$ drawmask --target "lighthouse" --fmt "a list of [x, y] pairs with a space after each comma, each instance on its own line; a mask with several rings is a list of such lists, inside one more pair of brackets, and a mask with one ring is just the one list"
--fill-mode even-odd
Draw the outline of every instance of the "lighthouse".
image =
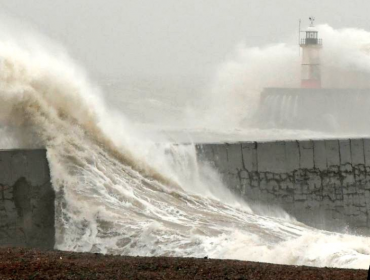
[[311, 24], [305, 32], [305, 38], [300, 39], [300, 46], [302, 49], [302, 54], [301, 77], [301, 88], [309, 88], [313, 89], [317, 88], [321, 88], [321, 80], [320, 57], [320, 52], [322, 48], [322, 40], [318, 36], [318, 31], [314, 27], [314, 18], [310, 17]]
[[[342, 87], [339, 83], [343, 73], [339, 70], [339, 75], [333, 71], [327, 76], [325, 75], [321, 76], [321, 73], [325, 73], [325, 64], [321, 65], [320, 56], [323, 44], [314, 25], [314, 18], [311, 17], [309, 27], [302, 32], [299, 21], [299, 31], [298, 46], [299, 44], [301, 63], [301, 82], [299, 87], [265, 87], [261, 93], [259, 106], [254, 117], [255, 123], [262, 125], [267, 128], [274, 128], [301, 130], [308, 129], [306, 130], [325, 132], [331, 131], [334, 132], [359, 133], [359, 131], [369, 131], [370, 127], [369, 122], [363, 120], [369, 119], [370, 114], [368, 109], [370, 102], [370, 88], [356, 87]], [[357, 72], [350, 69], [345, 69], [351, 77], [356, 77]], [[327, 79], [329, 77], [333, 79], [334, 83]], [[325, 85], [324, 89], [321, 84]]]

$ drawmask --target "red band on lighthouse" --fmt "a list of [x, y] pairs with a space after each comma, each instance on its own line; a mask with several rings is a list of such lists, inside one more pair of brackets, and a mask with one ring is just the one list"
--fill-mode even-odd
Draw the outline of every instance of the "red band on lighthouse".
[[304, 88], [321, 88], [321, 81], [319, 80], [302, 80], [301, 83], [301, 87]]

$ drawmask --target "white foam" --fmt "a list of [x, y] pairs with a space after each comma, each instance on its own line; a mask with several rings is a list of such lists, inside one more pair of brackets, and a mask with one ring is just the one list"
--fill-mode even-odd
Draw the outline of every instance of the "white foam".
[[222, 185], [217, 174], [208, 166], [202, 166], [196, 161], [194, 146], [160, 145], [142, 138], [143, 134], [134, 130], [121, 114], [109, 112], [95, 87], [91, 86], [83, 72], [63, 55], [52, 55], [45, 49], [25, 49], [16, 44], [0, 44], [1, 67], [0, 72], [0, 103], [11, 109], [6, 114], [6, 119], [13, 125], [21, 124], [31, 128], [37, 136], [37, 141], [46, 147], [53, 185], [56, 191], [56, 248], [63, 250], [85, 251], [131, 255], [157, 255], [232, 258], [291, 264], [305, 264], [321, 266], [358, 267], [365, 268], [369, 262], [369, 252], [360, 246], [369, 246], [369, 238], [335, 234], [319, 231], [288, 219], [256, 215], [245, 203], [237, 199]]

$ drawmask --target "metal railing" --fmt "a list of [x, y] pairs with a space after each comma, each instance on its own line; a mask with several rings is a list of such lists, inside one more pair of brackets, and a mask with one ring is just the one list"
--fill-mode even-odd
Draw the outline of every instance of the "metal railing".
[[302, 38], [300, 42], [300, 45], [322, 45], [322, 39], [312, 38]]

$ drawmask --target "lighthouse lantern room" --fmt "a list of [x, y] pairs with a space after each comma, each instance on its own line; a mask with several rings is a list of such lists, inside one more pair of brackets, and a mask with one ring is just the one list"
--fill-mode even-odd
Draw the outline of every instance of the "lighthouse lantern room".
[[301, 88], [321, 88], [321, 81], [320, 58], [320, 53], [322, 46], [322, 40], [318, 38], [318, 31], [314, 29], [314, 18], [310, 17], [311, 24], [305, 32], [305, 38], [300, 39], [300, 46], [302, 49], [302, 55], [301, 78]]

